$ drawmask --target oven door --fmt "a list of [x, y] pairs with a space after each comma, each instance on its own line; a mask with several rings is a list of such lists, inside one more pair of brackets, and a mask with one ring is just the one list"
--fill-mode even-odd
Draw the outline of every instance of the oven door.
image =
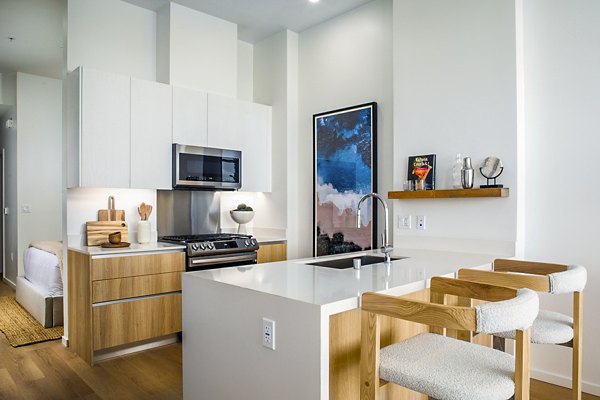
[[234, 190], [241, 188], [241, 152], [236, 150], [229, 150], [177, 144], [173, 144], [173, 188], [180, 188]]
[[212, 256], [190, 257], [188, 258], [186, 271], [194, 271], [214, 269], [230, 267], [236, 266], [256, 264], [257, 262], [257, 253], [253, 250], [252, 252], [234, 253]]

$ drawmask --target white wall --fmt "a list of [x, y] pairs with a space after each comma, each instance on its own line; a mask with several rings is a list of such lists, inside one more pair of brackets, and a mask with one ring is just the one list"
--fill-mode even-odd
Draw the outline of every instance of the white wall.
[[16, 73], [2, 73], [0, 76], [0, 105], [15, 105], [16, 91]]
[[[255, 219], [246, 226], [250, 233], [253, 228], [255, 234], [265, 230], [281, 232], [288, 228], [287, 237], [290, 244], [295, 243], [293, 229], [288, 221], [288, 212], [290, 205], [288, 201], [288, 141], [291, 135], [296, 135], [297, 129], [297, 109], [296, 100], [297, 74], [290, 65], [297, 65], [297, 34], [290, 31], [283, 31], [253, 45], [253, 66], [249, 68], [238, 60], [239, 68], [253, 71], [253, 92], [252, 97], [255, 102], [272, 105], [272, 193], [254, 193], [242, 192], [221, 194], [221, 227], [226, 230], [237, 226], [230, 218], [229, 211], [241, 202], [250, 205], [255, 209]], [[293, 257], [295, 253], [290, 252], [288, 257]], [[239, 70], [238, 77], [244, 74]]]
[[[600, 303], [600, 271], [598, 263], [597, 248], [600, 238], [600, 214], [597, 209], [600, 202], [600, 188], [595, 181], [598, 169], [597, 160], [600, 147], [600, 119], [600, 53], [596, 50], [600, 37], [600, 3], [594, 0], [575, 0], [567, 2], [558, 0], [527, 0], [524, 4], [524, 27], [526, 142], [526, 213], [525, 257], [529, 259], [581, 264], [587, 267], [589, 276], [584, 299], [584, 316], [583, 371], [584, 391], [600, 395], [600, 348], [595, 345], [595, 338], [600, 330], [597, 308]], [[533, 349], [533, 376], [570, 386], [570, 349], [556, 347], [540, 346]], [[564, 296], [543, 297], [541, 307], [571, 314], [571, 298]]]
[[[157, 56], [163, 63], [166, 56], [169, 60], [168, 70], [164, 65], [159, 68], [158, 81], [179, 86], [185, 86], [205, 91], [233, 97], [237, 96], [237, 56], [238, 52], [237, 25], [229, 22], [174, 3], [169, 3], [158, 11], [159, 52]], [[163, 36], [168, 34], [168, 40]], [[168, 22], [169, 28], [164, 27]]]
[[297, 148], [298, 160], [294, 167], [296, 176], [290, 177], [289, 185], [298, 186], [297, 201], [298, 256], [312, 255], [313, 221], [313, 147], [312, 114], [373, 101], [378, 102], [378, 192], [385, 193], [392, 189], [392, 174], [396, 166], [392, 164], [392, 119], [393, 115], [392, 76], [392, 2], [388, 0], [377, 0], [300, 33], [299, 38], [299, 127]]
[[[503, 160], [505, 171], [499, 180], [512, 190], [509, 199], [428, 200], [394, 201], [394, 227], [399, 215], [412, 215], [413, 230], [394, 229], [394, 245], [402, 247], [429, 247], [480, 252], [494, 252], [513, 255], [516, 240], [517, 184], [517, 124], [515, 3], [503, 0], [460, 0], [449, 2], [434, 0], [399, 0], [394, 2], [394, 162], [387, 167], [394, 170], [394, 188], [399, 191], [407, 177], [407, 158], [411, 155], [436, 153], [436, 189], [451, 188], [451, 170], [457, 153], [472, 157], [476, 172], [475, 186], [485, 182], [476, 168], [486, 156], [495, 155]], [[426, 231], [416, 231], [415, 225], [415, 215], [427, 215]]]
[[237, 60], [237, 98], [242, 100], [253, 101], [253, 88], [254, 84], [253, 80], [254, 69], [253, 65], [254, 61], [254, 45], [243, 41], [238, 41]]
[[5, 238], [5, 255], [3, 276], [14, 285], [16, 282], [16, 278], [18, 270], [18, 239], [17, 234], [18, 228], [17, 213], [18, 209], [17, 204], [17, 175], [16, 171], [17, 161], [17, 132], [16, 128], [6, 128], [6, 122], [8, 119], [17, 120], [16, 107], [12, 106], [6, 112], [0, 119], [0, 145], [4, 152], [5, 206], [9, 211], [8, 215], [5, 215], [5, 223], [6, 227]]
[[81, 65], [149, 80], [156, 80], [156, 13], [152, 11], [118, 0], [68, 0], [67, 15], [67, 69], [71, 71]]
[[[31, 241], [49, 240], [62, 241], [62, 154], [62, 80], [17, 73], [17, 106], [18, 114], [17, 125], [18, 141], [17, 145], [18, 151], [17, 167], [18, 185], [18, 245], [19, 275], [23, 274], [22, 254]], [[22, 210], [25, 205], [29, 205], [32, 213], [26, 213]]]
[[272, 193], [257, 194], [256, 199], [257, 207], [269, 211], [269, 213], [263, 213], [256, 221], [256, 226], [285, 229], [287, 225], [287, 123], [288, 110], [287, 83], [289, 78], [287, 72], [288, 54], [287, 37], [294, 33], [287, 31], [283, 31], [256, 44], [254, 60], [254, 97], [257, 102], [272, 105]]
[[89, 221], [97, 221], [97, 213], [99, 209], [106, 209], [108, 205], [108, 196], [115, 196], [115, 208], [125, 210], [125, 215], [128, 226], [130, 242], [136, 242], [137, 238], [137, 224], [140, 219], [137, 209], [142, 202], [153, 206], [153, 211], [149, 219], [152, 230], [152, 240], [156, 240], [156, 190], [138, 189], [88, 188], [78, 188], [74, 189], [68, 189], [67, 202], [68, 213], [66, 227], [69, 245], [85, 245], [85, 223]]

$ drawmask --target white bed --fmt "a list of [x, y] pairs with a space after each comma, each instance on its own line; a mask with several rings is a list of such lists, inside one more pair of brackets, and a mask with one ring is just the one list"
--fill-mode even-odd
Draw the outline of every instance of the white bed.
[[36, 248], [30, 247], [24, 251], [24, 276], [18, 276], [16, 286], [16, 300], [37, 320], [46, 328], [55, 326], [59, 326], [63, 324], [63, 288], [61, 271], [58, 259], [54, 254]]

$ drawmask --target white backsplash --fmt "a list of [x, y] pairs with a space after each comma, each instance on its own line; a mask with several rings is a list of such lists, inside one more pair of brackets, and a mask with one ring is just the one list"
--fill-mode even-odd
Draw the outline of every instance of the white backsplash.
[[115, 208], [125, 210], [125, 216], [129, 231], [129, 241], [133, 243], [137, 242], [137, 226], [140, 219], [136, 208], [143, 202], [150, 205], [154, 208], [149, 220], [151, 225], [151, 240], [155, 242], [157, 238], [156, 225], [156, 190], [150, 189], [118, 189], [96, 188], [79, 188], [75, 189], [68, 189], [67, 198], [67, 233], [69, 245], [85, 245], [85, 223], [88, 221], [96, 221], [98, 210], [108, 208], [108, 196], [115, 196]]

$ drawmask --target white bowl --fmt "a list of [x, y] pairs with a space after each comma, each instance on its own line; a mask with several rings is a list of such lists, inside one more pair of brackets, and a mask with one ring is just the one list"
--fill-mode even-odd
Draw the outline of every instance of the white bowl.
[[254, 211], [247, 211], [231, 210], [230, 213], [231, 216], [234, 221], [239, 224], [246, 224], [250, 222], [253, 219], [254, 215]]

